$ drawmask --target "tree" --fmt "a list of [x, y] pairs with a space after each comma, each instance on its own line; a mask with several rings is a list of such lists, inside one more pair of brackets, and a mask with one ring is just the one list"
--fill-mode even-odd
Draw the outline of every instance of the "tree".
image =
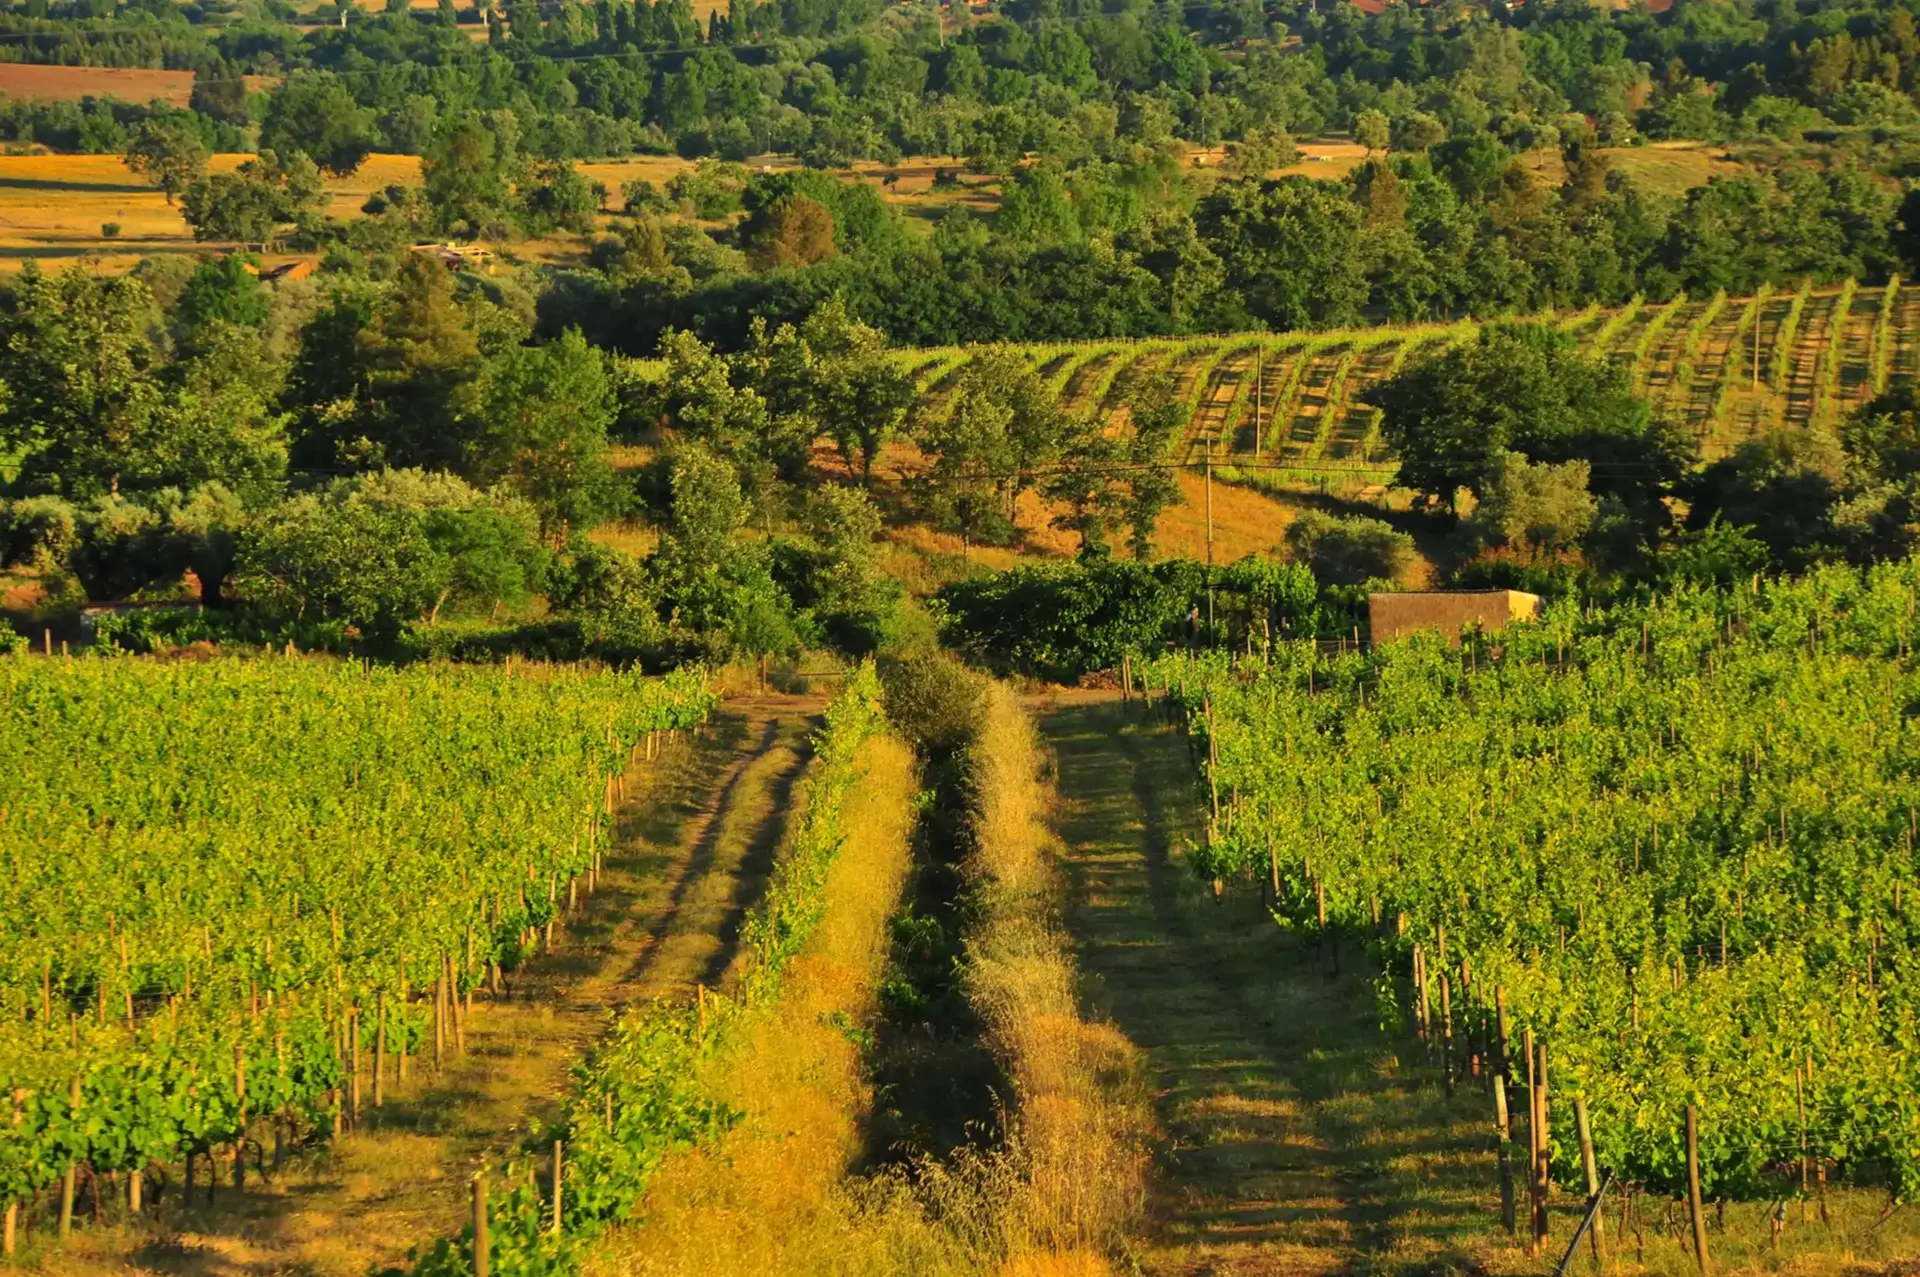
[[1835, 553], [1839, 538], [1833, 520], [1844, 477], [1844, 457], [1829, 437], [1804, 428], [1781, 428], [1742, 443], [1732, 453], [1707, 466], [1691, 483], [1687, 527], [1699, 533], [1717, 522], [1743, 531], [1763, 545], [1776, 566], [1794, 571]]
[[865, 490], [828, 483], [811, 495], [807, 508], [808, 528], [820, 550], [820, 562], [813, 574], [814, 610], [830, 641], [843, 650], [860, 655], [875, 649], [894, 631], [903, 587], [883, 570], [878, 548], [883, 521]]
[[974, 357], [962, 370], [946, 408], [925, 415], [916, 434], [920, 446], [933, 459], [913, 484], [926, 510], [961, 533], [966, 546], [978, 539], [1002, 540], [1011, 535], [1016, 500], [1034, 481], [1033, 469], [1056, 458], [1066, 438], [1069, 420], [1028, 362], [1011, 351], [992, 350]]
[[376, 136], [371, 113], [359, 107], [338, 76], [326, 71], [296, 71], [269, 96], [260, 134], [260, 147], [285, 154], [302, 153], [333, 176], [345, 176], [355, 171], [374, 148]]
[[158, 320], [150, 293], [133, 276], [96, 277], [79, 265], [49, 276], [31, 263], [14, 286], [11, 304], [0, 309], [0, 456], [18, 457], [12, 488], [20, 492], [57, 494], [78, 500], [150, 483], [157, 477], [156, 419], [162, 394], [150, 373], [158, 358], [149, 336]]
[[473, 314], [456, 299], [452, 277], [438, 262], [410, 253], [391, 288], [377, 295], [344, 291], [307, 323], [289, 377], [287, 401], [300, 411], [293, 456], [297, 465], [327, 471], [405, 467], [452, 471], [467, 463], [479, 425], [471, 413], [473, 384], [482, 367]]
[[1378, 151], [1385, 151], [1390, 144], [1391, 126], [1389, 118], [1378, 110], [1369, 109], [1361, 111], [1355, 116], [1353, 134], [1355, 141], [1366, 149], [1369, 156]]
[[1171, 456], [1174, 445], [1185, 437], [1189, 414], [1170, 374], [1156, 373], [1137, 381], [1128, 399], [1132, 433], [1124, 455], [1129, 468], [1124, 515], [1130, 530], [1130, 550], [1136, 559], [1152, 558], [1154, 534], [1163, 511], [1183, 500]]
[[1299, 163], [1300, 152], [1291, 135], [1282, 127], [1250, 128], [1238, 142], [1229, 143], [1226, 169], [1233, 177], [1266, 180], [1277, 170]]
[[402, 469], [337, 480], [319, 491], [293, 497], [264, 515], [241, 541], [235, 572], [236, 591], [267, 616], [291, 623], [327, 622], [356, 628], [377, 641], [393, 641], [409, 623], [434, 620], [450, 601], [480, 608], [521, 601], [543, 582], [547, 561], [536, 540], [533, 515], [523, 507], [480, 493], [452, 476]]
[[1359, 212], [1341, 189], [1300, 177], [1287, 177], [1272, 181], [1223, 182], [1199, 202], [1192, 219], [1200, 236], [1220, 256], [1228, 289], [1235, 293], [1247, 319], [1234, 324], [1235, 315], [1220, 316], [1231, 326], [1246, 326], [1248, 319], [1280, 329], [1336, 326], [1355, 322], [1368, 291], [1357, 249]]
[[1122, 456], [1122, 445], [1105, 433], [1103, 419], [1093, 412], [1069, 416], [1061, 450], [1061, 466], [1040, 486], [1044, 497], [1066, 508], [1051, 520], [1054, 527], [1077, 534], [1082, 558], [1102, 558], [1110, 556], [1109, 527], [1125, 510], [1125, 491], [1115, 466]]
[[1894, 484], [1907, 482], [1920, 474], [1920, 396], [1910, 384], [1903, 382], [1869, 402], [1842, 422], [1838, 437], [1850, 463], [1869, 481]]
[[805, 352], [803, 377], [784, 377], [760, 387], [776, 413], [811, 412], [814, 422], [810, 433], [831, 438], [850, 467], [857, 458], [865, 485], [871, 488], [873, 462], [880, 449], [901, 427], [916, 398], [913, 381], [890, 355], [883, 332], [854, 318], [837, 295], [815, 308], [795, 333]]
[[217, 323], [258, 329], [265, 324], [271, 309], [271, 293], [260, 280], [252, 262], [237, 252], [199, 262], [183, 287], [174, 308], [175, 322], [187, 334]]
[[617, 501], [616, 479], [607, 458], [607, 430], [614, 417], [613, 393], [602, 354], [573, 329], [545, 346], [508, 348], [488, 363], [478, 386], [478, 414], [482, 424], [469, 471], [476, 483], [506, 482], [530, 502], [539, 515], [541, 536], [556, 545], [564, 542], [573, 528], [593, 525], [611, 513]]
[[1399, 482], [1453, 508], [1458, 490], [1465, 488], [1484, 498], [1503, 469], [1505, 452], [1518, 451], [1537, 462], [1589, 461], [1593, 466], [1595, 494], [1611, 494], [1642, 513], [1679, 478], [1685, 455], [1616, 368], [1584, 355], [1572, 338], [1546, 325], [1502, 324], [1483, 328], [1478, 340], [1421, 361], [1365, 392], [1364, 401], [1383, 410], [1382, 435], [1401, 465]]
[[162, 191], [169, 205], [204, 173], [208, 158], [207, 148], [196, 133], [175, 120], [149, 119], [141, 124], [129, 140], [124, 155], [124, 162], [129, 169]]
[[1322, 584], [1361, 586], [1373, 580], [1397, 580], [1409, 569], [1417, 556], [1411, 537], [1380, 520], [1362, 516], [1334, 516], [1318, 510], [1306, 510], [1286, 530], [1283, 547], [1287, 557], [1308, 567]]
[[328, 196], [316, 165], [303, 154], [295, 154], [283, 161], [276, 152], [265, 148], [253, 159], [243, 162], [233, 175], [204, 175], [187, 188], [182, 198], [183, 213], [199, 241], [229, 241], [267, 246], [277, 239], [284, 225], [309, 226], [324, 208]]
[[741, 226], [741, 240], [751, 262], [760, 270], [809, 265], [828, 260], [836, 255], [834, 218], [827, 208], [803, 195], [796, 195], [756, 211]]
[[1519, 452], [1508, 452], [1474, 516], [1487, 531], [1510, 545], [1527, 547], [1534, 555], [1550, 555], [1579, 543], [1594, 519], [1598, 504], [1588, 489], [1590, 467], [1586, 461], [1571, 461], [1556, 465], [1534, 464]]
[[245, 125], [250, 119], [247, 104], [248, 93], [243, 73], [238, 65], [221, 59], [205, 62], [195, 70], [188, 109], [226, 124]]
[[423, 187], [437, 226], [445, 232], [468, 238], [504, 238], [514, 230], [513, 193], [525, 164], [518, 150], [518, 129], [510, 112], [495, 112], [485, 116], [469, 114], [446, 123], [422, 159]]
[[520, 191], [525, 227], [530, 234], [539, 235], [561, 230], [585, 234], [593, 229], [606, 196], [605, 186], [587, 179], [570, 161], [556, 160], [538, 165], [532, 178]]
[[787, 601], [772, 580], [765, 542], [744, 542], [738, 536], [749, 510], [733, 467], [698, 445], [682, 445], [672, 456], [671, 506], [669, 522], [650, 566], [675, 624], [705, 636], [718, 654], [735, 648], [757, 653], [789, 651], [799, 644]]

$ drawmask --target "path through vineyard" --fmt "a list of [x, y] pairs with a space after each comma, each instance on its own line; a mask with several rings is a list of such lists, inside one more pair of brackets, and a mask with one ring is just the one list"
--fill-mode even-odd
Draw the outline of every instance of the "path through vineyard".
[[701, 736], [630, 768], [617, 838], [600, 891], [555, 933], [555, 952], [528, 964], [501, 1005], [477, 999], [467, 1049], [435, 1079], [430, 1056], [414, 1063], [413, 1081], [375, 1117], [368, 1102], [360, 1132], [267, 1186], [254, 1179], [241, 1197], [222, 1187], [214, 1207], [181, 1211], [176, 1193], [162, 1203], [171, 1230], [159, 1237], [122, 1228], [81, 1232], [71, 1250], [48, 1264], [54, 1271], [99, 1271], [104, 1264], [184, 1274], [305, 1274], [352, 1277], [404, 1260], [408, 1248], [457, 1231], [462, 1220], [464, 1181], [482, 1156], [498, 1167], [565, 1086], [567, 1063], [602, 1031], [608, 1011], [663, 995], [687, 995], [695, 983], [725, 984], [744, 914], [763, 889], [791, 797], [808, 757], [806, 738], [819, 706], [809, 700], [731, 701]]
[[1043, 713], [1042, 724], [1058, 758], [1059, 828], [1068, 849], [1068, 919], [1096, 1006], [1146, 1052], [1157, 1078], [1163, 1141], [1142, 1264], [1147, 1272], [1181, 1274], [1431, 1271], [1441, 1261], [1462, 1259], [1468, 1239], [1485, 1239], [1498, 1204], [1479, 1089], [1465, 1087], [1452, 1104], [1398, 1059], [1396, 1042], [1380, 1032], [1370, 976], [1350, 949], [1335, 978], [1323, 953], [1305, 937], [1285, 938], [1250, 894], [1216, 904], [1172, 857], [1198, 831], [1185, 748], [1178, 735], [1144, 721], [1137, 708], [1108, 701], [1073, 701]]

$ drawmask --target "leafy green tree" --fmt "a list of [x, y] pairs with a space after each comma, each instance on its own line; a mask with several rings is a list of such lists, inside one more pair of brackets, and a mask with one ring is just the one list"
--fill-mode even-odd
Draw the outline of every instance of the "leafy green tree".
[[481, 429], [468, 472], [480, 483], [507, 482], [538, 510], [541, 535], [556, 545], [565, 541], [572, 530], [599, 522], [617, 507], [619, 493], [607, 456], [607, 430], [614, 417], [614, 396], [602, 353], [572, 329], [545, 346], [511, 347], [490, 361], [480, 378], [477, 397]]
[[1090, 413], [1069, 416], [1061, 450], [1061, 466], [1039, 486], [1044, 496], [1063, 509], [1052, 518], [1052, 526], [1079, 536], [1081, 558], [1099, 558], [1111, 555], [1109, 527], [1124, 514], [1126, 493], [1117, 468], [1124, 451], [1121, 442], [1107, 435], [1102, 418]]
[[1357, 249], [1358, 211], [1338, 188], [1296, 176], [1265, 182], [1223, 182], [1200, 201], [1194, 213], [1195, 229], [1221, 260], [1227, 286], [1236, 298], [1246, 319], [1281, 329], [1339, 326], [1355, 322], [1368, 291]]
[[421, 160], [425, 195], [437, 226], [445, 232], [468, 238], [509, 238], [515, 229], [514, 194], [526, 166], [519, 152], [519, 128], [510, 112], [494, 112], [484, 116], [470, 114], [444, 122], [441, 131]]
[[306, 155], [295, 153], [284, 160], [275, 152], [264, 147], [256, 157], [242, 163], [235, 173], [203, 176], [185, 190], [182, 200], [183, 213], [199, 241], [236, 241], [243, 244], [268, 246], [278, 239], [282, 228], [290, 223], [307, 229], [315, 225], [329, 198], [318, 169]]
[[1334, 516], [1318, 510], [1303, 511], [1285, 531], [1283, 547], [1288, 558], [1311, 569], [1315, 577], [1324, 584], [1358, 586], [1374, 580], [1396, 580], [1409, 570], [1417, 557], [1412, 538], [1383, 521], [1363, 516]]
[[1366, 149], [1369, 155], [1386, 150], [1390, 144], [1391, 124], [1388, 116], [1379, 110], [1367, 109], [1359, 112], [1355, 117], [1353, 131], [1354, 141]]
[[157, 476], [156, 422], [162, 393], [150, 374], [158, 358], [149, 338], [157, 318], [147, 287], [130, 276], [96, 277], [79, 264], [52, 276], [30, 263], [13, 287], [11, 304], [0, 309], [0, 456], [15, 457], [14, 491], [61, 495], [78, 500], [152, 483]]
[[739, 536], [750, 510], [733, 467], [699, 445], [682, 445], [673, 457], [671, 511], [668, 525], [650, 565], [663, 602], [671, 611], [671, 623], [705, 636], [718, 654], [737, 649], [753, 653], [792, 651], [799, 643], [788, 603], [774, 583], [764, 542], [745, 541]]
[[568, 161], [549, 161], [536, 167], [531, 178], [519, 191], [525, 228], [530, 234], [541, 235], [561, 230], [584, 234], [593, 230], [606, 196], [605, 186], [590, 180]]
[[1833, 520], [1844, 482], [1844, 456], [1830, 437], [1804, 428], [1782, 428], [1743, 443], [1730, 454], [1710, 464], [1691, 480], [1687, 528], [1698, 534], [1716, 523], [1741, 530], [1764, 547], [1775, 566], [1796, 571], [1819, 559], [1836, 555], [1842, 540]]
[[242, 125], [249, 123], [248, 93], [243, 72], [237, 64], [221, 59], [216, 59], [202, 64], [195, 70], [189, 103], [190, 110], [227, 124]]
[[836, 255], [834, 218], [827, 208], [803, 195], [796, 195], [757, 210], [741, 226], [741, 241], [751, 262], [760, 270], [812, 265], [832, 258]]
[[523, 506], [478, 493], [456, 478], [414, 470], [386, 472], [337, 480], [317, 492], [294, 496], [257, 520], [240, 543], [235, 578], [238, 594], [269, 617], [291, 622], [330, 622], [352, 626], [374, 640], [391, 641], [409, 624], [436, 619], [449, 602], [480, 609], [519, 602], [543, 582], [548, 558], [538, 545], [535, 517]]
[[209, 153], [198, 134], [180, 122], [163, 119], [149, 119], [141, 124], [128, 140], [123, 161], [129, 169], [162, 191], [169, 205], [205, 172]]
[[379, 293], [345, 290], [306, 324], [289, 376], [286, 401], [296, 412], [294, 462], [301, 467], [325, 471], [403, 467], [456, 470], [468, 460], [477, 426], [470, 412], [474, 383], [482, 368], [479, 334], [473, 313], [456, 299], [452, 277], [441, 265], [420, 255], [408, 255], [393, 286]]
[[1136, 560], [1152, 558], [1154, 535], [1163, 512], [1182, 500], [1172, 456], [1173, 447], [1186, 435], [1189, 415], [1170, 374], [1156, 373], [1137, 381], [1130, 393], [1128, 403], [1132, 431], [1124, 452], [1128, 468], [1124, 515], [1130, 531], [1130, 549]]
[[179, 328], [189, 334], [217, 323], [259, 329], [266, 323], [271, 307], [271, 292], [260, 280], [252, 262], [240, 253], [231, 253], [201, 261], [183, 286], [174, 308], [174, 319]]
[[788, 324], [769, 334], [763, 324], [752, 329], [751, 344], [734, 363], [747, 385], [757, 392], [774, 416], [791, 423], [783, 432], [795, 444], [794, 459], [804, 466], [806, 448], [820, 435], [832, 439], [849, 466], [858, 463], [865, 483], [871, 487], [873, 462], [882, 446], [899, 430], [916, 398], [912, 381], [889, 354], [884, 333], [856, 319], [837, 295], [818, 306], [797, 328]]
[[1419, 362], [1365, 392], [1364, 401], [1383, 409], [1382, 436], [1401, 464], [1399, 482], [1452, 508], [1462, 487], [1483, 498], [1504, 468], [1504, 454], [1511, 449], [1544, 464], [1583, 460], [1593, 464], [1596, 493], [1611, 493], [1636, 506], [1653, 503], [1678, 478], [1686, 456], [1615, 367], [1584, 355], [1571, 338], [1547, 326], [1510, 324], [1485, 327], [1477, 340]]
[[260, 147], [285, 154], [303, 153], [324, 171], [338, 177], [353, 173], [374, 149], [376, 134], [371, 113], [359, 106], [338, 77], [327, 71], [297, 71], [269, 95], [260, 135]]
[[895, 631], [903, 587], [883, 569], [880, 552], [882, 525], [880, 514], [865, 490], [828, 483], [809, 496], [806, 524], [821, 552], [821, 562], [813, 574], [814, 612], [830, 642], [844, 651], [862, 655], [881, 646]]
[[1535, 555], [1550, 555], [1577, 545], [1594, 521], [1598, 503], [1589, 490], [1590, 465], [1584, 461], [1571, 461], [1555, 465], [1531, 463], [1519, 452], [1508, 452], [1475, 513], [1475, 522], [1496, 538], [1516, 547], [1524, 547]]
[[1081, 238], [1081, 228], [1061, 174], [1051, 167], [1038, 166], [1018, 170], [1004, 182], [1005, 190], [995, 222], [995, 230], [1005, 239], [1041, 244], [1072, 242]]
[[1277, 170], [1299, 163], [1300, 151], [1292, 136], [1280, 126], [1249, 128], [1241, 139], [1228, 145], [1226, 169], [1233, 177], [1246, 179], [1266, 180]]
[[931, 461], [913, 485], [926, 511], [961, 533], [966, 546], [979, 539], [1003, 540], [1012, 533], [1015, 502], [1034, 483], [1035, 469], [1057, 457], [1068, 435], [1067, 416], [1028, 363], [1011, 351], [994, 350], [977, 355], [962, 369], [946, 409], [923, 418], [915, 437]]

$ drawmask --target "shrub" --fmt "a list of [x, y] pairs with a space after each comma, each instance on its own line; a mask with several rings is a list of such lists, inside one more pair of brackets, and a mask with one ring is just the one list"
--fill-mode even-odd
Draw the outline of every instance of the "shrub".
[[1286, 532], [1283, 546], [1288, 558], [1309, 567], [1322, 584], [1358, 586], [1375, 579], [1397, 580], [1410, 568], [1416, 556], [1412, 538], [1382, 521], [1364, 516], [1336, 516], [1312, 510], [1299, 516]]

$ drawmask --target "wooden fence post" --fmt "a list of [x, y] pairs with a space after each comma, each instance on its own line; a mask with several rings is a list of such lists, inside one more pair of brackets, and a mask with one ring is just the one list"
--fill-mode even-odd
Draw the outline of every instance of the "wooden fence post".
[[563, 1183], [563, 1148], [562, 1141], [556, 1139], [553, 1146], [552, 1163], [552, 1204], [551, 1231], [556, 1237], [560, 1235], [562, 1223]]

